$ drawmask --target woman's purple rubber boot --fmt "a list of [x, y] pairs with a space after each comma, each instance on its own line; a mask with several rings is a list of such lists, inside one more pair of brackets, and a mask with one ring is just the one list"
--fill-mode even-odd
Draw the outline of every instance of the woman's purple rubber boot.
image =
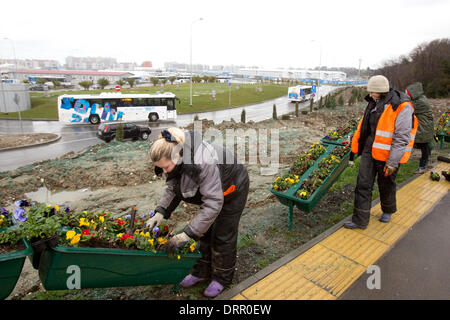
[[178, 284], [181, 286], [185, 288], [189, 288], [202, 281], [206, 279], [204, 278], [200, 278], [189, 274]]
[[225, 287], [215, 280], [212, 280], [208, 287], [205, 289], [204, 294], [207, 297], [211, 298], [215, 297], [221, 293], [224, 288]]

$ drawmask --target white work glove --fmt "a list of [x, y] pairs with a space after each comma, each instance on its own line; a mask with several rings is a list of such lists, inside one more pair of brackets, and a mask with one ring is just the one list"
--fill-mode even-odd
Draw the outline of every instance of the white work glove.
[[176, 251], [176, 249], [185, 245], [190, 239], [190, 237], [184, 232], [181, 233], [176, 235], [170, 239], [167, 243], [166, 249], [168, 253], [172, 253]]
[[157, 212], [156, 212], [152, 215], [151, 215], [150, 219], [148, 219], [145, 226], [151, 230], [155, 227], [159, 226], [161, 223], [164, 217], [161, 213]]

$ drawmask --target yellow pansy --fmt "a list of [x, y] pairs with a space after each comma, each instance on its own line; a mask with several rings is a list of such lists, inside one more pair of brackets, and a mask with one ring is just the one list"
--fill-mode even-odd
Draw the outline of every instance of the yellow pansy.
[[80, 218], [79, 225], [80, 223], [80, 227], [84, 226], [88, 226], [90, 225], [89, 222], [87, 222], [85, 218]]
[[177, 258], [179, 261], [181, 257], [180, 256], [179, 254], [177, 257]]
[[87, 211], [83, 211], [83, 212], [86, 216], [87, 212]]
[[76, 232], [72, 230], [68, 231], [66, 233], [66, 240], [69, 240], [73, 238], [76, 234]]
[[117, 238], [121, 238], [123, 235], [123, 233], [120, 233], [116, 235]]
[[275, 181], [277, 181], [282, 177], [278, 176]]
[[70, 243], [71, 244], [75, 244], [79, 242], [80, 240], [81, 234], [76, 234], [72, 239]]
[[47, 204], [47, 208], [51, 208], [51, 207], [50, 203], [48, 206]]
[[93, 229], [95, 230], [97, 226], [97, 225], [92, 219], [90, 222]]
[[144, 235], [145, 238], [148, 238], [150, 235], [149, 231], [148, 233], [147, 231]]
[[153, 247], [154, 243], [154, 239], [149, 239], [148, 241]]
[[160, 237], [157, 239], [160, 244], [165, 244], [168, 240], [164, 238]]
[[105, 220], [103, 216], [100, 216], [99, 219], [100, 222], [104, 223], [104, 219]]
[[59, 211], [59, 207], [60, 206], [56, 205], [54, 207], [56, 211]]
[[274, 190], [278, 190], [278, 185], [274, 185], [273, 188]]

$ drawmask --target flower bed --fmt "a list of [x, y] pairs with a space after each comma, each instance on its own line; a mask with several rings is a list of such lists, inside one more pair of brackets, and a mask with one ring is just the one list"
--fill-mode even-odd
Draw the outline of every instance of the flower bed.
[[39, 270], [39, 275], [44, 286], [48, 290], [59, 289], [67, 289], [68, 270], [69, 266], [77, 266], [81, 273], [81, 288], [140, 285], [167, 283], [178, 283], [188, 272], [200, 255], [193, 240], [169, 255], [165, 250], [166, 244], [172, 235], [169, 226], [163, 224], [150, 230], [144, 228], [144, 219], [146, 215], [136, 218], [136, 209], [132, 208], [132, 215], [128, 215], [122, 218], [113, 218], [111, 212], [72, 212], [67, 206], [63, 209], [58, 206], [39, 204], [22, 208], [16, 218], [15, 237], [23, 236], [35, 242], [34, 252], [31, 258], [34, 267]]
[[[8, 228], [0, 228], [0, 300], [2, 300], [9, 296], [13, 290], [18, 280], [22, 270], [25, 259], [28, 255], [32, 254], [32, 249], [27, 241], [19, 237], [22, 235], [17, 231], [15, 227], [9, 225]], [[7, 214], [10, 213], [6, 210], [3, 211], [4, 219], [3, 226], [6, 226], [6, 221], [9, 220]]]
[[446, 142], [450, 142], [450, 128], [449, 124], [450, 116], [450, 109], [449, 109], [444, 113], [442, 114], [436, 126], [435, 127], [435, 134], [437, 138], [440, 142], [440, 148], [442, 149], [443, 145], [442, 145], [444, 141]]
[[334, 169], [339, 167], [344, 158], [346, 160], [346, 155], [349, 154], [349, 149], [345, 147], [336, 147], [320, 160], [315, 168], [303, 182], [300, 188], [295, 195], [299, 198], [303, 200], [308, 200], [315, 193], [317, 189], [321, 187], [330, 176], [334, 170]]
[[325, 147], [317, 142], [313, 144], [309, 150], [305, 152], [297, 158], [293, 165], [288, 172], [281, 176], [278, 176], [272, 184], [272, 189], [279, 192], [283, 192], [287, 190], [297, 183], [299, 182], [299, 177], [303, 175], [308, 169], [312, 167], [317, 159], [326, 151]]
[[343, 125], [333, 130], [330, 130], [328, 134], [320, 140], [320, 142], [326, 145], [333, 144], [337, 145], [341, 145], [344, 141], [348, 140], [349, 136], [356, 130], [359, 120], [360, 119], [356, 120], [352, 119], [350, 121]]
[[283, 193], [273, 189], [270, 190], [277, 198], [281, 203], [289, 207], [289, 230], [292, 226], [293, 205], [297, 206], [301, 211], [310, 212], [325, 194], [347, 165], [350, 154], [350, 148], [334, 145], [328, 145], [325, 151], [303, 175], [299, 178], [298, 182], [294, 184]]

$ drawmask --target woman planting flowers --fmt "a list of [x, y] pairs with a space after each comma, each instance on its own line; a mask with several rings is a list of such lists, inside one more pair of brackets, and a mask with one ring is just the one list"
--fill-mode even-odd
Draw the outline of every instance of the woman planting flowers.
[[170, 252], [190, 239], [199, 240], [202, 258], [198, 260], [188, 276], [179, 284], [184, 287], [190, 287], [209, 278], [211, 282], [204, 292], [207, 297], [215, 297], [231, 282], [235, 272], [238, 226], [242, 212], [246, 204], [249, 187], [249, 179], [247, 171], [244, 165], [240, 164], [234, 154], [220, 146], [203, 141], [200, 134], [193, 131], [186, 133], [177, 128], [171, 128], [162, 131], [161, 135], [153, 144], [150, 151], [150, 157], [159, 173], [166, 173], [166, 189], [155, 210], [155, 215], [148, 220], [147, 225], [150, 229], [160, 224], [163, 218], [168, 218], [182, 200], [186, 202], [196, 204], [200, 206], [199, 210], [183, 231], [169, 240], [167, 245]]

